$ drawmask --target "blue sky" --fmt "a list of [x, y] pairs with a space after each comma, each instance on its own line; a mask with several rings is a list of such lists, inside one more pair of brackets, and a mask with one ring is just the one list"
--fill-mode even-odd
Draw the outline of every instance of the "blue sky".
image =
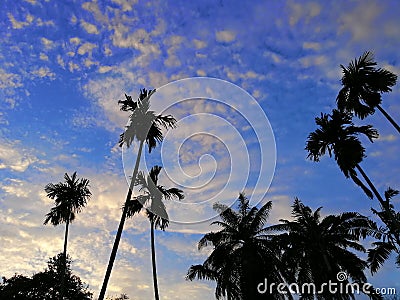
[[[140, 88], [158, 88], [178, 79], [202, 76], [227, 80], [251, 94], [269, 120], [276, 144], [276, 167], [271, 186], [264, 200], [273, 200], [271, 222], [290, 217], [290, 206], [295, 196], [314, 209], [323, 205], [325, 214], [356, 210], [370, 216], [370, 206], [378, 207], [376, 202], [367, 199], [361, 190], [343, 176], [333, 160], [325, 157], [319, 164], [306, 160], [305, 143], [308, 134], [315, 129], [314, 118], [322, 112], [330, 113], [340, 88], [341, 66], [368, 50], [373, 51], [380, 66], [400, 74], [398, 51], [400, 44], [400, 3], [396, 1], [210, 1], [151, 1], [117, 0], [106, 1], [2, 0], [0, 6], [0, 233], [0, 276], [11, 276], [15, 273], [29, 274], [44, 268], [47, 259], [61, 251], [64, 227], [42, 226], [44, 216], [53, 204], [43, 191], [47, 183], [61, 181], [66, 171], [90, 179], [93, 196], [88, 206], [71, 226], [69, 250], [74, 260], [74, 270], [97, 294], [104, 272], [127, 188], [123, 165], [128, 166], [134, 156], [122, 155], [116, 142], [129, 116], [120, 111], [116, 101], [127, 93], [136, 97]], [[169, 108], [182, 125], [169, 132], [165, 150], [158, 149], [145, 159], [147, 168], [164, 158], [167, 171], [160, 179], [164, 185], [185, 184], [186, 204], [212, 200], [194, 210], [183, 208], [184, 204], [172, 203], [169, 208], [176, 221], [205, 220], [210, 214], [212, 201], [232, 201], [244, 185], [248, 193], [261, 197], [269, 185], [268, 177], [254, 190], [262, 158], [273, 154], [261, 151], [254, 132], [258, 125], [267, 124], [251, 113], [247, 121], [241, 114], [251, 111], [249, 98], [243, 101], [229, 97], [228, 105], [209, 100], [191, 100], [180, 102]], [[210, 229], [208, 220], [195, 226], [174, 224], [164, 233], [156, 233], [161, 299], [213, 299], [213, 284], [205, 282], [185, 282], [184, 277], [189, 266], [202, 261], [208, 252], [197, 252], [196, 244], [202, 233]], [[148, 299], [152, 296], [148, 228], [146, 217], [139, 216], [128, 221], [108, 291], [112, 294], [125, 292], [133, 299]], [[373, 145], [365, 140], [367, 159], [361, 164], [382, 193], [388, 186], [399, 188], [399, 137], [385, 119], [378, 112], [361, 123], [374, 124], [381, 136]], [[378, 287], [393, 286], [400, 290], [398, 271], [390, 261], [369, 281]], [[395, 119], [400, 120], [399, 87], [395, 86], [392, 93], [383, 96], [383, 106]], [[211, 180], [200, 189], [188, 188], [211, 174]], [[229, 171], [244, 168], [247, 154], [252, 162], [249, 173]], [[234, 183], [219, 194], [226, 182]]]

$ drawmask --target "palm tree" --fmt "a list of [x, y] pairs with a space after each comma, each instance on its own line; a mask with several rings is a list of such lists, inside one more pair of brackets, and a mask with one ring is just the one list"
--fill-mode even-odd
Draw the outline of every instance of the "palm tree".
[[138, 100], [135, 103], [130, 96], [126, 95], [126, 100], [120, 100], [118, 104], [122, 104], [121, 110], [131, 112], [129, 119], [129, 123], [126, 128], [125, 132], [120, 135], [119, 145], [122, 147], [124, 144], [129, 148], [135, 139], [139, 141], [139, 147], [134, 168], [124, 206], [121, 218], [110, 257], [105, 276], [99, 296], [99, 300], [103, 300], [116, 256], [123, 229], [127, 214], [127, 204], [130, 199], [131, 201], [135, 178], [136, 178], [144, 143], [148, 144], [148, 149], [149, 153], [156, 147], [157, 143], [162, 142], [163, 136], [160, 125], [166, 129], [175, 127], [176, 121], [171, 115], [164, 116], [155, 114], [155, 112], [150, 110], [150, 97], [156, 91], [143, 89], [140, 93]]
[[164, 186], [158, 185], [158, 177], [162, 168], [159, 166], [153, 166], [147, 178], [144, 176], [143, 172], [139, 172], [135, 184], [140, 186], [140, 190], [146, 194], [135, 197], [127, 203], [127, 217], [132, 217], [141, 210], [146, 204], [151, 203], [146, 209], [146, 213], [150, 223], [151, 245], [152, 267], [155, 299], [159, 300], [156, 265], [155, 246], [154, 229], [158, 228], [164, 231], [169, 226], [169, 218], [163, 200], [164, 199], [170, 200], [174, 198], [181, 200], [185, 198], [182, 190], [175, 188], [166, 189]]
[[[56, 184], [50, 183], [45, 186], [45, 191], [50, 199], [55, 199], [55, 205], [46, 216], [44, 223], [46, 226], [49, 222], [53, 225], [56, 226], [62, 223], [66, 224], [64, 240], [63, 258], [64, 260], [64, 270], [66, 270], [67, 248], [69, 225], [75, 218], [75, 214], [80, 212], [86, 205], [88, 200], [90, 199], [91, 193], [89, 189], [89, 180], [84, 178], [78, 179], [75, 171], [70, 178], [66, 172], [64, 176], [65, 182], [60, 182]], [[65, 272], [63, 272], [61, 279], [61, 299], [63, 299], [64, 291]]]
[[382, 113], [397, 130], [400, 134], [400, 127], [392, 118], [381, 106], [381, 93], [392, 91], [391, 87], [395, 85], [398, 77], [393, 73], [387, 70], [379, 68], [374, 68], [377, 64], [374, 60], [373, 56], [371, 52], [365, 52], [361, 57], [350, 62], [347, 68], [341, 65], [343, 76], [341, 81], [343, 86], [338, 95], [336, 100], [339, 109], [346, 112], [352, 112], [359, 118], [364, 119], [365, 117], [374, 113], [376, 107]]
[[[307, 283], [315, 283], [316, 290], [305, 290], [300, 299], [314, 299], [315, 294], [318, 299], [354, 299], [353, 295], [347, 294], [333, 294], [325, 289], [323, 293], [317, 293], [329, 282], [333, 282], [346, 284], [351, 280], [360, 284], [367, 281], [364, 271], [368, 264], [351, 251], [366, 252], [364, 247], [358, 240], [367, 236], [375, 236], [378, 231], [375, 223], [360, 214], [353, 212], [347, 212], [337, 215], [328, 215], [321, 219], [320, 215], [321, 207], [313, 212], [309, 207], [304, 205], [300, 200], [296, 198], [292, 207], [293, 220], [279, 220], [283, 223], [271, 227], [277, 231], [286, 231], [279, 236], [281, 244], [286, 245], [283, 253], [282, 260], [293, 280], [294, 279], [298, 286], [304, 287]], [[337, 277], [341, 271], [343, 275], [347, 274], [348, 278], [340, 281]]]
[[327, 152], [331, 158], [333, 154], [339, 167], [346, 177], [351, 178], [357, 185], [361, 187], [368, 197], [373, 198], [373, 194], [362, 182], [358, 177], [355, 168], [361, 174], [380, 203], [384, 203], [383, 199], [369, 178], [360, 165], [361, 161], [365, 158], [365, 149], [358, 138], [359, 133], [365, 135], [371, 142], [378, 137], [378, 133], [371, 125], [359, 126], [355, 126], [352, 121], [352, 117], [350, 113], [342, 112], [338, 110], [333, 110], [332, 114], [321, 114], [321, 117], [316, 117], [315, 120], [319, 128], [309, 134], [305, 149], [308, 151], [308, 158], [314, 161], [318, 162], [323, 155]]
[[397, 254], [396, 260], [396, 264], [400, 267], [400, 212], [395, 212], [393, 204], [389, 203], [393, 197], [399, 194], [399, 191], [393, 189], [389, 187], [385, 192], [385, 201], [384, 205], [381, 205], [381, 211], [378, 211], [372, 208], [372, 212], [378, 216], [385, 225], [385, 228], [381, 228], [383, 240], [381, 241], [373, 242], [374, 248], [368, 250], [368, 260], [372, 273], [375, 273], [387, 259], [393, 251]]
[[269, 234], [271, 228], [265, 227], [272, 205], [271, 200], [259, 208], [249, 206], [249, 201], [243, 194], [239, 195], [237, 210], [218, 203], [214, 204], [214, 208], [219, 214], [221, 220], [211, 223], [223, 228], [219, 231], [205, 234], [198, 244], [199, 250], [207, 246], [213, 246], [213, 250], [209, 257], [200, 265], [193, 265], [188, 269], [187, 280], [202, 279], [217, 281], [215, 294], [217, 299], [225, 297], [229, 300], [238, 299], [285, 299], [283, 294], [267, 295], [258, 293], [258, 286], [265, 281], [278, 284], [284, 282], [280, 261], [280, 251], [279, 244], [275, 242], [273, 235]]

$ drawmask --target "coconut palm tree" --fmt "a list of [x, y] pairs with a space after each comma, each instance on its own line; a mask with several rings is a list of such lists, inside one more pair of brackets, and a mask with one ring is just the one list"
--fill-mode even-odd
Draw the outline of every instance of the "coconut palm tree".
[[[322, 218], [320, 217], [321, 207], [314, 211], [296, 198], [292, 207], [293, 220], [280, 220], [280, 224], [271, 227], [276, 230], [284, 232], [279, 237], [281, 243], [286, 246], [283, 252], [282, 261], [299, 287], [303, 287], [307, 284], [314, 283], [316, 290], [305, 290], [300, 299], [314, 299], [315, 295], [319, 299], [354, 299], [353, 294], [343, 294], [337, 293], [333, 294], [326, 288], [323, 293], [319, 293], [328, 282], [332, 282], [345, 284], [351, 281], [361, 284], [368, 282], [364, 272], [368, 265], [365, 261], [359, 258], [352, 250], [359, 252], [366, 252], [364, 246], [359, 242], [360, 238], [379, 234], [376, 224], [366, 217], [354, 212], [347, 212], [336, 215], [328, 215]], [[342, 277], [338, 279], [340, 273]]]
[[361, 57], [350, 62], [347, 68], [341, 65], [343, 76], [341, 81], [343, 86], [338, 95], [336, 100], [337, 100], [338, 109], [347, 112], [351, 112], [363, 120], [365, 117], [374, 113], [376, 108], [382, 113], [397, 130], [400, 134], [400, 127], [386, 111], [381, 107], [381, 93], [392, 91], [391, 87], [395, 85], [398, 77], [393, 73], [387, 70], [374, 67], [378, 64], [374, 60], [372, 52], [365, 52]]
[[[374, 194], [380, 203], [384, 203], [383, 199], [367, 175], [361, 167], [360, 164], [365, 156], [365, 149], [358, 138], [359, 133], [365, 135], [371, 142], [378, 137], [378, 133], [371, 125], [359, 126], [355, 126], [352, 121], [352, 117], [350, 113], [342, 112], [338, 110], [333, 110], [332, 114], [321, 114], [321, 117], [316, 117], [315, 120], [319, 128], [309, 134], [305, 149], [308, 151], [308, 158], [314, 161], [318, 162], [322, 156], [328, 153], [331, 158], [333, 155], [339, 167], [346, 177], [351, 178], [357, 185], [361, 187], [368, 197], [373, 198]], [[358, 178], [356, 170], [362, 175], [373, 193], [364, 185], [362, 181]]]
[[[70, 223], [75, 219], [75, 214], [80, 212], [86, 205], [88, 200], [90, 199], [91, 193], [89, 189], [89, 180], [84, 178], [78, 179], [75, 171], [70, 178], [66, 172], [64, 176], [65, 182], [60, 182], [56, 184], [50, 183], [45, 186], [45, 191], [48, 197], [55, 200], [55, 205], [46, 216], [44, 223], [46, 226], [49, 222], [53, 225], [56, 226], [62, 223], [66, 224], [64, 239], [64, 247], [63, 251], [64, 265], [64, 270], [66, 270], [67, 246], [69, 227]], [[61, 299], [63, 299], [64, 292], [65, 286], [64, 288], [65, 275], [63, 271], [61, 279]]]
[[123, 229], [127, 214], [127, 203], [132, 197], [135, 178], [136, 178], [144, 144], [147, 143], [149, 153], [156, 147], [157, 143], [162, 142], [163, 138], [161, 127], [166, 129], [175, 127], [176, 121], [171, 115], [161, 116], [150, 110], [150, 97], [156, 91], [143, 89], [140, 93], [138, 100], [135, 103], [130, 96], [126, 95], [126, 100], [120, 100], [121, 110], [131, 112], [125, 132], [120, 135], [119, 145], [121, 146], [125, 145], [129, 148], [136, 139], [139, 143], [139, 147], [134, 168], [124, 206], [121, 218], [110, 257], [103, 283], [99, 296], [99, 300], [103, 300], [116, 256]]
[[260, 208], [249, 206], [249, 200], [241, 193], [237, 202], [237, 210], [218, 203], [214, 204], [214, 208], [219, 214], [221, 221], [216, 221], [212, 223], [221, 227], [221, 231], [206, 233], [198, 244], [199, 251], [207, 246], [213, 246], [213, 251], [202, 265], [193, 265], [189, 268], [186, 280], [205, 279], [217, 282], [215, 294], [217, 299], [225, 298], [229, 300], [238, 299], [285, 299], [283, 294], [261, 294], [258, 289], [260, 283], [268, 282], [278, 284], [284, 282], [284, 276], [280, 261], [280, 249], [268, 227], [265, 227], [272, 205], [271, 201], [267, 202]]
[[368, 250], [368, 260], [372, 273], [375, 273], [387, 259], [393, 251], [397, 254], [396, 260], [396, 264], [400, 267], [400, 212], [396, 212], [393, 205], [390, 202], [393, 197], [399, 194], [399, 191], [393, 189], [389, 187], [385, 192], [385, 201], [384, 205], [380, 205], [381, 207], [381, 211], [378, 211], [372, 208], [372, 212], [380, 218], [385, 225], [385, 227], [381, 229], [383, 238], [382, 241], [373, 242], [374, 248]]
[[171, 200], [174, 198], [181, 200], [185, 198], [182, 190], [175, 188], [166, 188], [162, 185], [158, 185], [158, 177], [162, 168], [159, 166], [153, 166], [149, 174], [146, 178], [143, 172], [139, 172], [135, 184], [136, 185], [140, 186], [140, 190], [145, 194], [135, 197], [127, 203], [127, 217], [131, 217], [144, 208], [146, 209], [146, 214], [150, 222], [151, 251], [153, 279], [155, 299], [159, 300], [159, 296], [156, 265], [155, 243], [154, 230], [158, 228], [164, 231], [169, 226], [169, 219], [163, 199]]

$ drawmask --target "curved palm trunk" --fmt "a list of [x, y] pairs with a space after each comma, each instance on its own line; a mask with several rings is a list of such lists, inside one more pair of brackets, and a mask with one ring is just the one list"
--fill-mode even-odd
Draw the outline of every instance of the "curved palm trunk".
[[362, 168], [361, 168], [358, 163], [356, 166], [357, 169], [361, 174], [370, 187], [373, 192], [382, 206], [383, 204], [384, 206], [385, 202], [373, 184]]
[[123, 211], [117, 232], [108, 265], [103, 283], [99, 296], [98, 300], [104, 300], [106, 290], [116, 256], [123, 229], [126, 218], [128, 205], [127, 207], [127, 202], [131, 199], [133, 191], [135, 178], [136, 178], [138, 171], [139, 164], [142, 152], [144, 141], [141, 141], [140, 143], [138, 152], [129, 188], [129, 190], [127, 194]]
[[157, 280], [156, 261], [155, 247], [154, 234], [154, 220], [152, 220], [150, 221], [151, 225], [151, 247], [152, 265], [153, 280], [154, 290], [155, 300], [159, 300], [158, 284]]
[[64, 299], [65, 291], [65, 282], [66, 264], [67, 250], [67, 246], [69, 227], [69, 222], [70, 224], [69, 216], [66, 222], [66, 225], [64, 241], [63, 256], [61, 280], [60, 299], [62, 300]]
[[386, 111], [379, 105], [377, 105], [377, 107], [379, 110], [388, 120], [397, 130], [400, 134], [400, 127]]

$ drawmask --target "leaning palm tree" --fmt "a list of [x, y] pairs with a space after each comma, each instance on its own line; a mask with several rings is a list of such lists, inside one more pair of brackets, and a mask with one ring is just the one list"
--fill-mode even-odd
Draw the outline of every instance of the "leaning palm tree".
[[400, 191], [389, 188], [385, 192], [385, 201], [384, 205], [381, 205], [381, 211], [371, 209], [374, 214], [378, 216], [385, 225], [382, 229], [382, 240], [380, 241], [373, 242], [374, 248], [368, 250], [368, 260], [372, 273], [376, 272], [388, 258], [392, 252], [397, 253], [396, 264], [400, 267], [400, 212], [396, 212], [392, 203], [391, 202], [392, 197], [398, 195]]
[[213, 250], [209, 257], [200, 265], [193, 265], [188, 269], [187, 280], [204, 279], [215, 281], [217, 285], [215, 293], [217, 299], [225, 298], [229, 300], [238, 299], [285, 299], [283, 294], [260, 294], [257, 286], [265, 281], [278, 284], [284, 282], [283, 268], [281, 268], [280, 259], [281, 254], [279, 244], [275, 242], [274, 238], [266, 224], [272, 205], [271, 201], [267, 202], [260, 208], [249, 206], [249, 201], [243, 194], [239, 195], [237, 210], [218, 203], [214, 204], [214, 208], [219, 214], [221, 221], [216, 221], [212, 223], [221, 227], [220, 231], [207, 233], [200, 241], [198, 245], [199, 250], [207, 246], [212, 246]]
[[156, 264], [155, 243], [154, 230], [158, 228], [164, 231], [169, 226], [169, 219], [163, 199], [172, 200], [174, 197], [181, 201], [184, 197], [183, 191], [177, 188], [166, 188], [162, 185], [158, 185], [158, 177], [162, 168], [159, 166], [154, 166], [150, 171], [149, 176], [145, 177], [143, 172], [139, 172], [134, 185], [140, 185], [140, 190], [145, 194], [135, 197], [127, 203], [127, 217], [131, 217], [133, 216], [144, 208], [146, 209], [146, 214], [150, 222], [151, 251], [152, 263], [153, 280], [155, 299], [159, 300], [159, 293], [158, 288]]
[[163, 136], [160, 125], [166, 129], [175, 127], [176, 121], [171, 115], [164, 116], [155, 114], [155, 112], [150, 110], [150, 97], [156, 91], [143, 89], [140, 93], [138, 100], [135, 103], [130, 96], [126, 95], [126, 100], [120, 100], [118, 104], [122, 104], [121, 110], [131, 112], [125, 132], [120, 135], [119, 145], [122, 147], [124, 144], [129, 148], [136, 139], [139, 143], [139, 147], [131, 180], [123, 209], [121, 218], [110, 257], [103, 283], [99, 296], [99, 300], [103, 300], [104, 298], [108, 283], [116, 256], [127, 214], [127, 202], [131, 200], [133, 191], [135, 178], [136, 178], [144, 144], [148, 144], [148, 151], [150, 152], [156, 147], [157, 143], [162, 142]]
[[397, 130], [400, 134], [400, 127], [386, 111], [381, 107], [381, 93], [390, 92], [392, 87], [396, 84], [397, 76], [393, 73], [387, 70], [374, 67], [378, 64], [374, 60], [373, 56], [371, 52], [365, 52], [361, 57], [350, 62], [347, 68], [341, 65], [343, 76], [341, 81], [343, 86], [338, 95], [336, 100], [339, 109], [347, 112], [351, 112], [363, 120], [365, 117], [374, 113], [376, 108], [382, 113]]
[[[368, 197], [373, 198], [373, 194], [377, 197], [378, 201], [382, 204], [384, 201], [374, 185], [362, 168], [360, 164], [365, 156], [365, 149], [358, 138], [359, 133], [365, 135], [371, 142], [378, 137], [378, 133], [371, 125], [359, 126], [355, 126], [352, 121], [352, 117], [350, 113], [342, 112], [338, 110], [333, 110], [332, 114], [321, 114], [321, 117], [316, 117], [315, 120], [319, 128], [309, 134], [305, 149], [308, 151], [308, 158], [314, 161], [318, 162], [322, 156], [328, 153], [331, 158], [333, 154], [339, 167], [346, 177], [352, 179], [357, 185], [361, 187]], [[358, 177], [356, 170], [361, 174], [374, 194], [371, 193], [371, 192]]]
[[[75, 214], [80, 212], [86, 205], [88, 200], [90, 199], [91, 193], [89, 189], [89, 180], [84, 178], [78, 179], [75, 171], [70, 178], [66, 172], [64, 176], [65, 182], [60, 182], [56, 184], [50, 183], [45, 186], [45, 191], [50, 199], [55, 199], [55, 205], [46, 216], [44, 223], [46, 226], [49, 222], [53, 225], [56, 226], [62, 223], [66, 224], [64, 239], [63, 257], [64, 265], [64, 271], [66, 270], [67, 256], [67, 243], [68, 239], [69, 225], [75, 218]], [[64, 284], [65, 282], [65, 272], [63, 272], [61, 279], [61, 299], [63, 299], [65, 288]]]
[[[283, 252], [282, 261], [287, 267], [289, 272], [297, 285], [301, 287], [313, 283], [316, 289], [305, 290], [300, 299], [314, 299], [315, 295], [319, 299], [354, 299], [354, 295], [340, 292], [333, 294], [323, 287], [329, 282], [346, 284], [352, 281], [360, 284], [368, 282], [364, 272], [368, 266], [367, 262], [358, 257], [352, 250], [365, 253], [365, 247], [358, 241], [369, 236], [375, 236], [379, 234], [376, 224], [366, 217], [354, 212], [347, 212], [336, 215], [328, 215], [322, 218], [320, 215], [321, 207], [314, 211], [296, 198], [292, 207], [293, 220], [279, 220], [283, 223], [271, 227], [276, 230], [285, 232], [279, 236], [280, 242], [286, 246]], [[339, 274], [344, 277], [338, 278]], [[324, 291], [319, 293], [316, 291]]]

